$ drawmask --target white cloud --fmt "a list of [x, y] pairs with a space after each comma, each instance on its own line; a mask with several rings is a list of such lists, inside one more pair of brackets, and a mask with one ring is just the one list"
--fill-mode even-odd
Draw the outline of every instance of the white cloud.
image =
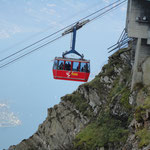
[[10, 23], [4, 20], [0, 20], [0, 39], [4, 39], [9, 38], [14, 35], [18, 33], [24, 32], [22, 28], [19, 26], [15, 24]]
[[62, 1], [66, 7], [73, 8], [71, 9], [76, 9], [78, 11], [82, 10], [83, 8], [87, 7], [87, 3], [78, 1], [71, 0], [67, 1], [69, 0], [62, 0]]
[[0, 107], [9, 107], [5, 104], [3, 103], [1, 104], [0, 102]]
[[47, 4], [48, 7], [55, 7], [57, 5], [55, 4]]
[[11, 37], [10, 36], [10, 35], [6, 30], [2, 29], [0, 29], [0, 39], [3, 39]]
[[28, 15], [33, 18], [33, 20], [39, 23], [43, 22], [42, 23], [42, 24], [45, 23], [49, 25], [53, 19], [51, 18], [55, 18], [55, 20], [58, 15], [55, 9], [48, 7], [43, 7], [39, 9], [30, 8], [26, 8], [26, 10], [25, 10]]
[[48, 15], [55, 15], [56, 13], [56, 11], [54, 9], [46, 8], [47, 7], [43, 8], [39, 11], [41, 12]]
[[103, 0], [103, 2], [107, 3], [111, 2], [108, 0]]
[[21, 122], [18, 118], [14, 113], [10, 111], [8, 104], [4, 103], [0, 103], [0, 127], [12, 127], [16, 126], [21, 125]]

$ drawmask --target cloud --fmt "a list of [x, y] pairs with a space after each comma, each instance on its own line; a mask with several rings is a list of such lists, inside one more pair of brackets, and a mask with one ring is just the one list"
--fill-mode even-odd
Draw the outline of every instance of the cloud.
[[3, 29], [0, 29], [0, 39], [3, 39], [11, 37], [10, 36], [10, 34], [8, 33], [9, 32]]
[[74, 9], [78, 10], [76, 11], [82, 10], [82, 9], [87, 7], [88, 4], [84, 2], [77, 1], [71, 0], [67, 1], [69, 0], [62, 0], [63, 4], [67, 7]]
[[48, 7], [55, 7], [57, 5], [55, 4], [47, 4]]
[[111, 3], [110, 2], [109, 0], [103, 0], [103, 2], [107, 3]]
[[53, 9], [47, 8], [45, 7], [41, 9], [40, 12], [41, 12], [48, 15], [55, 15], [56, 13], [57, 12]]
[[0, 107], [9, 107], [5, 104], [3, 103], [1, 104], [0, 102]]
[[54, 18], [55, 20], [58, 16], [58, 15], [55, 9], [52, 8], [47, 6], [48, 7], [43, 7], [39, 9], [33, 8], [26, 8], [25, 12], [28, 13], [26, 14], [30, 16], [28, 17], [30, 17], [35, 21], [41, 23], [42, 21], [42, 24], [45, 23], [49, 25]]
[[16, 24], [13, 24], [8, 22], [4, 20], [0, 20], [0, 39], [4, 39], [9, 38], [14, 35], [19, 33], [24, 32], [22, 28]]
[[21, 122], [18, 118], [14, 113], [10, 111], [8, 104], [4, 103], [0, 103], [0, 127], [12, 127], [16, 126], [21, 125]]

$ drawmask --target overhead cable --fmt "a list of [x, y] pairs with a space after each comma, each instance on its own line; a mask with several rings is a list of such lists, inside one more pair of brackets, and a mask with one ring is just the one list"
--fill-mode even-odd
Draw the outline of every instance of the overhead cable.
[[[119, 0], [115, 2], [110, 4], [107, 6], [98, 10], [91, 14], [73, 23], [55, 32], [37, 41], [32, 44], [29, 45], [12, 54], [11, 54], [4, 58], [0, 59], [0, 63], [1, 62], [19, 53], [37, 44], [45, 40], [58, 33], [76, 24], [76, 23], [86, 19], [87, 18], [88, 18], [107, 8], [113, 5], [115, 5], [113, 8], [111, 8], [107, 10], [101, 14], [97, 16], [90, 20], [90, 21], [94, 20], [99, 17], [101, 16], [112, 9], [119, 5], [120, 5], [120, 3], [117, 5], [116, 5], [115, 4], [121, 1], [121, 0]], [[123, 2], [127, 1], [125, 0], [126, 1], [121, 2], [122, 5]]]
[[38, 47], [20, 56], [8, 62], [6, 62], [6, 63], [1, 65], [0, 68], [0, 69], [18, 60], [26, 56], [27, 55], [28, 55], [34, 52], [35, 51], [36, 51], [45, 46], [63, 37], [64, 36], [60, 36], [56, 38]]
[[[45, 37], [30, 45], [6, 57], [0, 60], [0, 62], [3, 62], [5, 59], [5, 61], [10, 58], [18, 54], [31, 47], [49, 38], [62, 31], [74, 25], [79, 22], [96, 14], [101, 11], [106, 9], [107, 8], [108, 8], [110, 9], [108, 9], [95, 17], [91, 19], [90, 19], [88, 23], [98, 18], [108, 12], [122, 4], [126, 1], [128, 0], [120, 1], [122, 0], [119, 0], [115, 2], [110, 4], [107, 6], [101, 9], [100, 9], [97, 11], [79, 20], [61, 29]], [[16, 58], [14, 58], [14, 59], [2, 64], [1, 66], [0, 64], [0, 68], [2, 68], [20, 59], [21, 58], [22, 58], [27, 55], [28, 55], [33, 52], [40, 49], [41, 48], [61, 38], [62, 37], [64, 36], [62, 35], [58, 37], [48, 42], [47, 42], [40, 46], [28, 52], [25, 52], [27, 53], [21, 55]], [[108, 7], [110, 7], [110, 6], [114, 6], [110, 8]], [[119, 2], [121, 3], [118, 3]]]

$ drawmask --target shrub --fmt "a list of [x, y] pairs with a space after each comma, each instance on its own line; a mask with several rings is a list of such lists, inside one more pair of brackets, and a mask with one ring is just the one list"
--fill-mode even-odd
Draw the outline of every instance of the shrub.
[[144, 146], [147, 146], [150, 142], [150, 130], [149, 130], [145, 128], [141, 129], [143, 130], [139, 130], [136, 134], [137, 137], [138, 135], [139, 141], [139, 146], [138, 144], [139, 148], [141, 148]]
[[108, 114], [110, 113], [106, 113], [97, 120], [90, 124], [76, 136], [76, 138], [74, 142], [74, 145], [75, 149], [90, 150], [94, 150], [99, 147], [103, 147], [107, 146], [108, 143], [116, 143], [119, 145], [120, 143], [124, 143], [126, 140], [128, 135], [128, 131], [124, 126], [123, 128], [122, 123], [120, 120], [114, 119]]

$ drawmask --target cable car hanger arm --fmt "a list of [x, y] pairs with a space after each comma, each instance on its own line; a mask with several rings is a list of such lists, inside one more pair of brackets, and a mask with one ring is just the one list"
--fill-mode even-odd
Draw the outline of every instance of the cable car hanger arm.
[[[81, 57], [82, 60], [84, 56], [83, 57], [83, 53], [82, 55], [75, 50], [76, 36], [77, 26], [74, 26], [73, 29], [73, 34], [72, 43], [71, 50], [66, 52], [63, 52], [62, 57], [64, 57], [69, 54], [73, 53]], [[81, 27], [80, 26], [80, 28], [81, 28]]]
[[62, 33], [62, 37], [63, 36], [72, 32], [73, 32], [75, 26], [77, 31], [78, 29], [82, 28], [81, 27], [90, 22], [90, 20], [88, 19], [81, 22], [78, 22], [72, 27], [66, 30]]
[[76, 34], [77, 30], [81, 28], [81, 27], [89, 22], [90, 22], [89, 18], [88, 20], [86, 20], [82, 22], [77, 22], [76, 25], [75, 25], [69, 29], [63, 32], [65, 33], [62, 33], [62, 36], [67, 35], [65, 34], [73, 33], [72, 43], [71, 50], [63, 53], [62, 56], [64, 57], [69, 54], [73, 53], [81, 57], [82, 60], [84, 56], [84, 55], [79, 53], [75, 50], [76, 36]]

